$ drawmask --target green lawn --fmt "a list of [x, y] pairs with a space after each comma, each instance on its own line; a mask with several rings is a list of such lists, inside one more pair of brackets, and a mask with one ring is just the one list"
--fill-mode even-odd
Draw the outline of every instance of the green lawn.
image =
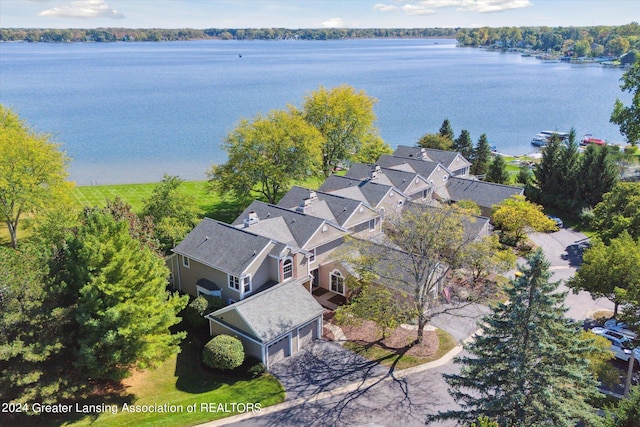
[[[255, 379], [243, 379], [225, 378], [207, 371], [200, 366], [198, 354], [201, 349], [198, 339], [190, 335], [184, 341], [181, 353], [171, 358], [155, 371], [138, 372], [131, 378], [124, 381], [125, 389], [118, 395], [111, 398], [100, 396], [99, 400], [90, 403], [98, 404], [117, 405], [118, 412], [114, 414], [107, 412], [94, 416], [83, 416], [73, 413], [70, 418], [43, 420], [52, 425], [79, 426], [189, 426], [230, 416], [239, 412], [229, 412], [232, 403], [255, 404], [259, 403], [262, 408], [282, 402], [285, 397], [284, 389], [274, 376], [267, 374]], [[123, 403], [130, 405], [175, 405], [176, 412], [122, 412]], [[228, 405], [224, 411], [214, 412], [205, 410], [211, 403], [217, 409], [219, 403]], [[194, 412], [188, 412], [188, 407], [195, 405]]]
[[439, 340], [439, 345], [436, 353], [429, 357], [416, 357], [404, 354], [406, 349], [392, 349], [386, 348], [376, 343], [370, 343], [346, 342], [345, 347], [354, 352], [370, 360], [377, 361], [383, 365], [388, 366], [395, 366], [395, 369], [400, 370], [434, 361], [439, 359], [456, 345], [455, 341], [451, 335], [442, 329], [435, 330]]

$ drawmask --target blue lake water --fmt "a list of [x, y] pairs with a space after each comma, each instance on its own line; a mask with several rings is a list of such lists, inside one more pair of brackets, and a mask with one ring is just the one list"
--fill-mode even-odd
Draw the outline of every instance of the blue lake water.
[[504, 153], [521, 154], [532, 152], [531, 138], [541, 130], [568, 131], [573, 125], [580, 137], [587, 132], [616, 144], [625, 140], [609, 119], [616, 97], [628, 104], [631, 97], [619, 90], [622, 70], [590, 65], [545, 62], [515, 54], [456, 47], [454, 40], [379, 40], [329, 41], [203, 41], [155, 43], [34, 44], [0, 43], [0, 103], [11, 107], [35, 129], [53, 134], [73, 160], [70, 169], [71, 176], [79, 185], [158, 181], [165, 172], [191, 179], [204, 179], [208, 166], [225, 161], [225, 153], [218, 148], [225, 135], [233, 129], [238, 120], [291, 105], [301, 106], [304, 96], [321, 85], [328, 87], [347, 83], [378, 99], [375, 109], [381, 137], [392, 146], [411, 145], [424, 133], [437, 132], [444, 118], [448, 118], [457, 136], [462, 128], [470, 131], [474, 143], [482, 132]]

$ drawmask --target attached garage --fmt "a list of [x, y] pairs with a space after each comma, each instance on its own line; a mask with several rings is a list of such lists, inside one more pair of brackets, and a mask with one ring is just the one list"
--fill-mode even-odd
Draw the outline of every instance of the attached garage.
[[217, 335], [223, 333], [236, 336], [244, 343], [246, 355], [258, 355], [267, 368], [300, 350], [319, 337], [322, 326], [323, 308], [303, 285], [310, 277], [306, 277], [279, 284], [205, 316], [209, 319], [211, 335]]
[[266, 365], [270, 366], [271, 365], [278, 362], [291, 355], [291, 337], [288, 335], [271, 344], [267, 346], [267, 361]]

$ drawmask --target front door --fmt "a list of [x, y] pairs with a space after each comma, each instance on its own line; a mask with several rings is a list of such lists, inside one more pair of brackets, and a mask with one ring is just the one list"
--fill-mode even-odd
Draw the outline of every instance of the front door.
[[313, 287], [318, 287], [319, 285], [319, 269], [316, 269], [311, 272], [313, 277]]

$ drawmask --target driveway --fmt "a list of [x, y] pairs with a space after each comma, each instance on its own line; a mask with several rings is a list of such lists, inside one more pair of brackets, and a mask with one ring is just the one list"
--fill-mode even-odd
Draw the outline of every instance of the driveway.
[[369, 378], [388, 374], [390, 369], [374, 361], [368, 360], [344, 348], [335, 342], [322, 340], [317, 340], [308, 347], [274, 365], [269, 371], [278, 378], [285, 388], [287, 401], [316, 395], [323, 392], [330, 391], [354, 382], [361, 382]]

